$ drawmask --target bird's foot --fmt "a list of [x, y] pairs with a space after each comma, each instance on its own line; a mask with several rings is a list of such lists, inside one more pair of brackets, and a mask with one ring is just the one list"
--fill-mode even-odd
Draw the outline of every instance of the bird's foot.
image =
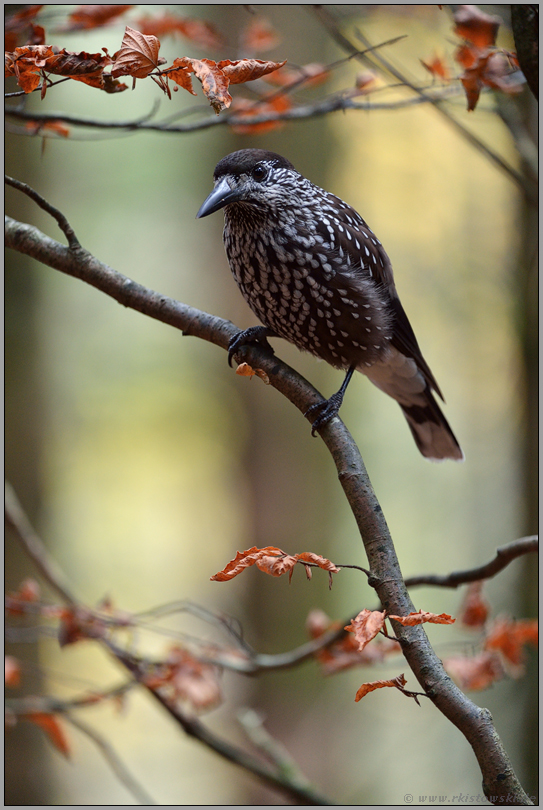
[[314, 438], [318, 430], [329, 422], [338, 415], [339, 410], [343, 401], [343, 392], [339, 391], [329, 398], [313, 405], [305, 412], [304, 417], [317, 416], [312, 423], [311, 433]]
[[228, 363], [231, 367], [233, 357], [239, 349], [248, 344], [256, 344], [271, 354], [274, 354], [274, 350], [266, 338], [276, 336], [272, 329], [264, 326], [254, 326], [240, 331], [230, 340], [228, 348]]

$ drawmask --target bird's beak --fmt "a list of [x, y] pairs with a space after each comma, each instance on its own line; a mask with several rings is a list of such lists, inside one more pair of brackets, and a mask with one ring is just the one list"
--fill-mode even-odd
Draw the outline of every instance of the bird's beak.
[[226, 178], [223, 177], [206, 199], [197, 213], [196, 218], [201, 218], [210, 215], [230, 203], [240, 200], [242, 195], [241, 189], [232, 189], [228, 183]]

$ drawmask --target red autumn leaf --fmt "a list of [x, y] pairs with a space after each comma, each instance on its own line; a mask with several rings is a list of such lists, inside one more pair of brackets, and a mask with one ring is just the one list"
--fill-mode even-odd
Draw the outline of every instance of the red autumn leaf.
[[483, 690], [504, 677], [504, 670], [497, 655], [493, 652], [485, 651], [473, 657], [453, 656], [443, 660], [444, 668], [461, 689], [475, 691]]
[[288, 572], [290, 574], [292, 573], [293, 569], [297, 562], [296, 557], [284, 554], [283, 556], [277, 558], [274, 554], [270, 555], [263, 554], [256, 562], [257, 567], [263, 572], [273, 576], [279, 577]]
[[520, 71], [511, 68], [513, 64], [508, 54], [498, 51], [486, 51], [481, 55], [476, 63], [471, 67], [466, 69], [460, 78], [465, 89], [468, 102], [468, 111], [474, 111], [481, 91], [485, 85], [509, 94], [520, 92], [524, 83], [524, 79]]
[[133, 7], [133, 5], [81, 5], [68, 17], [68, 26], [62, 30], [69, 31], [85, 29], [91, 29], [105, 25], [114, 19], [120, 16]]
[[269, 50], [279, 45], [281, 41], [281, 37], [269, 21], [261, 17], [255, 17], [245, 28], [241, 36], [241, 45], [242, 49], [254, 51], [261, 51]]
[[236, 99], [234, 105], [236, 122], [232, 124], [232, 130], [237, 134], [252, 134], [261, 133], [280, 128], [284, 125], [282, 121], [278, 120], [265, 121], [257, 124], [245, 124], [237, 123], [238, 119], [248, 118], [252, 118], [263, 115], [281, 113], [291, 109], [292, 105], [289, 99], [286, 95], [281, 94], [269, 102], [252, 102], [246, 99]]
[[17, 687], [20, 685], [21, 669], [19, 661], [13, 656], [5, 655], [5, 685], [11, 687]]
[[239, 84], [258, 79], [277, 70], [286, 64], [286, 59], [282, 62], [264, 61], [256, 59], [243, 59], [235, 61], [227, 60], [220, 61], [217, 65], [229, 80], [231, 84]]
[[29, 121], [25, 123], [25, 129], [29, 131], [34, 135], [38, 135], [44, 132], [50, 132], [65, 138], [69, 137], [70, 131], [68, 127], [61, 122], [57, 121]]
[[363, 609], [351, 622], [345, 629], [349, 632], [353, 633], [360, 651], [381, 631], [385, 623], [386, 611], [381, 612], [377, 611], [371, 611], [367, 609]]
[[36, 712], [25, 715], [25, 719], [29, 720], [40, 727], [46, 734], [50, 741], [59, 752], [68, 759], [70, 758], [70, 749], [67, 738], [57, 718], [53, 714], [38, 713]]
[[403, 673], [395, 678], [388, 680], [379, 680], [372, 682], [362, 684], [358, 690], [355, 697], [355, 702], [359, 701], [367, 694], [377, 689], [388, 687], [392, 687], [400, 689], [401, 692], [406, 683], [406, 680]]
[[423, 611], [411, 612], [407, 617], [402, 617], [394, 615], [388, 615], [390, 619], [397, 621], [404, 626], [412, 626], [424, 623], [451, 624], [457, 621], [449, 615], [444, 613], [438, 615], [434, 613]]
[[488, 617], [490, 608], [488, 603], [482, 596], [483, 581], [478, 581], [470, 584], [467, 590], [461, 610], [460, 621], [466, 626], [476, 628], [483, 627]]
[[189, 60], [185, 57], [181, 58], [176, 58], [173, 63], [172, 68], [167, 70], [167, 77], [183, 88], [193, 95], [197, 95], [192, 86], [191, 71], [192, 66], [189, 64]]
[[206, 21], [195, 18], [188, 18], [178, 17], [165, 12], [162, 16], [140, 18], [137, 22], [138, 28], [142, 33], [159, 37], [163, 35], [180, 35], [194, 42], [204, 49], [217, 49], [224, 45], [223, 39], [213, 25]]
[[497, 618], [493, 624], [486, 637], [484, 645], [485, 649], [499, 651], [509, 663], [515, 666], [522, 666], [524, 659], [524, 646], [529, 643], [536, 647], [538, 643], [538, 620], [511, 620], [507, 618]]
[[449, 69], [443, 57], [436, 54], [428, 61], [420, 60], [422, 65], [434, 76], [438, 77], [444, 81], [449, 81], [451, 77]]
[[161, 64], [165, 64], [165, 60], [159, 57], [160, 42], [156, 37], [143, 34], [127, 26], [120, 49], [116, 55], [111, 74], [114, 78], [124, 75], [129, 75], [135, 78], [144, 78]]
[[455, 23], [454, 33], [466, 40], [472, 43], [479, 48], [484, 49], [495, 45], [497, 35], [499, 28], [503, 21], [500, 17], [486, 14], [473, 5], [460, 5], [453, 15], [453, 19]]

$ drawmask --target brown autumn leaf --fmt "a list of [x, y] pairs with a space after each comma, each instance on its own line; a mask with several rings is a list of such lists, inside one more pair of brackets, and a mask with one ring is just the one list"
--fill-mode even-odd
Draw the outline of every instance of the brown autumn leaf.
[[332, 584], [332, 574], [341, 571], [338, 567], [329, 560], [313, 552], [305, 552], [295, 555], [296, 560], [304, 565], [306, 572], [307, 578], [311, 579], [312, 575], [311, 568], [307, 563], [325, 570], [329, 572], [329, 587], [331, 590]]
[[421, 63], [426, 70], [431, 73], [431, 75], [439, 78], [446, 82], [450, 81], [451, 75], [449, 68], [444, 58], [436, 53], [429, 60], [425, 61], [421, 59]]
[[37, 725], [43, 730], [50, 741], [59, 752], [68, 759], [70, 758], [70, 749], [66, 735], [57, 718], [51, 714], [33, 712], [25, 715], [25, 719], [30, 721]]
[[30, 603], [38, 603], [40, 599], [41, 591], [39, 583], [32, 578], [27, 578], [21, 582], [16, 592], [6, 592], [6, 610], [11, 615], [23, 615], [27, 612], [24, 608]]
[[54, 55], [53, 49], [49, 46], [41, 45], [30, 45], [14, 49], [13, 53], [5, 53], [5, 76], [16, 75], [19, 86], [28, 94], [39, 86], [41, 79], [41, 73], [46, 64], [48, 58]]
[[62, 30], [67, 31], [72, 31], [86, 29], [91, 29], [105, 25], [120, 16], [133, 7], [133, 5], [127, 5], [89, 4], [87, 5], [81, 5], [68, 17], [68, 25]]
[[404, 626], [412, 626], [428, 622], [428, 623], [443, 624], [453, 624], [456, 620], [447, 614], [437, 614], [420, 610], [420, 611], [411, 613], [406, 617], [402, 617], [395, 615], [389, 615], [389, 619], [397, 621]]
[[515, 68], [515, 62], [511, 59], [513, 55], [499, 51], [486, 51], [480, 55], [477, 61], [470, 67], [466, 69], [460, 78], [464, 87], [468, 103], [468, 111], [473, 111], [477, 104], [481, 91], [485, 85], [505, 93], [510, 94], [521, 92], [524, 82], [524, 78], [521, 72]]
[[101, 618], [87, 609], [78, 607], [63, 608], [60, 615], [60, 620], [58, 632], [58, 637], [60, 648], [83, 640], [90, 640], [100, 638], [107, 632], [108, 626], [106, 622]]
[[158, 56], [161, 42], [154, 36], [146, 35], [126, 26], [124, 35], [120, 50], [117, 52], [111, 73], [114, 78], [124, 75], [129, 75], [135, 78], [145, 78], [155, 69], [166, 61]]
[[281, 576], [287, 572], [291, 576], [297, 561], [295, 556], [284, 554], [279, 557], [273, 554], [264, 554], [256, 560], [257, 568], [263, 572], [276, 577]]
[[205, 49], [218, 49], [224, 45], [223, 39], [213, 24], [203, 20], [195, 18], [179, 17], [167, 12], [157, 17], [142, 17], [137, 22], [138, 28], [142, 33], [159, 37], [165, 35], [178, 35], [190, 40]]
[[472, 43], [479, 48], [484, 49], [495, 45], [497, 35], [499, 28], [503, 21], [499, 16], [493, 15], [489, 15], [479, 9], [474, 5], [460, 5], [454, 13], [453, 18], [455, 25], [454, 32], [455, 34]]
[[257, 59], [242, 59], [234, 61], [228, 60], [223, 60], [217, 63], [217, 67], [221, 69], [231, 84], [237, 84], [244, 83], [258, 79], [277, 70], [286, 64], [286, 60], [281, 62], [265, 61]]
[[377, 76], [373, 72], [369, 71], [365, 71], [357, 74], [355, 82], [355, 88], [363, 93], [367, 93], [370, 89], [374, 87], [377, 81]]
[[537, 619], [529, 620], [513, 620], [506, 617], [502, 617], [495, 620], [488, 632], [484, 644], [485, 650], [499, 651], [504, 657], [506, 661], [514, 666], [521, 667], [524, 661], [524, 645], [529, 644], [538, 646], [538, 623]]
[[267, 547], [261, 550], [255, 546], [245, 551], [238, 551], [235, 558], [228, 563], [223, 570], [219, 572], [210, 578], [211, 581], [227, 581], [235, 577], [245, 569], [257, 563], [257, 560], [264, 556], [270, 556], [276, 557], [287, 556], [281, 549], [274, 547]]
[[19, 661], [13, 656], [5, 655], [5, 685], [9, 687], [17, 687], [20, 685], [21, 673], [21, 669]]
[[489, 614], [490, 607], [487, 601], [482, 597], [483, 581], [476, 581], [469, 585], [464, 598], [459, 618], [463, 625], [474, 628], [479, 628], [484, 626]]
[[406, 684], [406, 680], [403, 673], [395, 678], [388, 680], [379, 680], [372, 682], [362, 684], [358, 690], [355, 697], [355, 702], [359, 701], [366, 695], [374, 690], [389, 687], [397, 688], [404, 692], [403, 688]]
[[230, 106], [232, 98], [228, 92], [229, 80], [213, 60], [204, 59], [199, 60], [188, 57], [181, 57], [174, 60], [172, 68], [165, 71], [166, 75], [192, 94], [196, 95], [192, 88], [191, 78], [185, 74], [194, 73], [201, 83], [204, 93], [217, 114]]
[[[16, 48], [20, 35], [30, 30], [32, 38], [33, 34], [33, 28], [32, 21], [40, 10], [44, 7], [41, 3], [40, 5], [29, 5], [14, 13], [6, 16], [4, 21], [5, 41], [5, 52], [12, 52]], [[31, 39], [27, 44], [44, 44]], [[40, 28], [40, 26], [35, 26], [35, 28]]]
[[498, 656], [494, 652], [484, 651], [473, 657], [460, 656], [452, 656], [443, 660], [443, 665], [446, 671], [462, 690], [479, 691], [487, 688], [504, 677], [505, 673]]
[[254, 376], [258, 376], [265, 384], [269, 385], [270, 381], [268, 376], [263, 369], [253, 369], [249, 364], [244, 362], [238, 365], [236, 369], [236, 374], [241, 376], [245, 376], [251, 378]]
[[175, 703], [182, 702], [189, 705], [193, 710], [200, 711], [213, 708], [221, 703], [222, 699], [219, 678], [219, 669], [215, 666], [198, 660], [187, 650], [179, 645], [175, 645], [170, 649], [165, 661], [152, 667], [147, 673], [144, 682], [147, 687], [154, 691], [159, 691], [162, 696]]
[[285, 94], [280, 94], [269, 102], [253, 102], [246, 99], [236, 99], [233, 106], [233, 110], [235, 110], [235, 123], [232, 124], [232, 130], [237, 134], [261, 134], [284, 126], [284, 122], [277, 120], [266, 121], [256, 124], [244, 123], [238, 123], [238, 119], [248, 118], [248, 119], [263, 115], [272, 114], [270, 115], [280, 114], [289, 110], [293, 106], [290, 100]]
[[293, 85], [316, 86], [321, 84], [328, 80], [331, 74], [325, 65], [318, 63], [309, 63], [298, 68], [283, 67], [265, 76], [265, 81], [275, 86], [287, 88]]
[[386, 611], [381, 612], [377, 611], [371, 611], [367, 609], [363, 609], [344, 629], [352, 634], [353, 632], [360, 651], [381, 631], [384, 625], [386, 616]]
[[245, 50], [260, 51], [260, 52], [272, 49], [281, 43], [282, 38], [269, 21], [262, 17], [254, 17], [243, 30], [241, 36], [241, 48]]
[[[315, 656], [321, 666], [324, 675], [330, 675], [357, 666], [367, 666], [382, 662], [387, 655], [399, 653], [399, 645], [391, 639], [376, 638], [361, 651], [355, 638], [352, 633], [348, 633], [326, 648], [316, 652]], [[340, 623], [332, 621], [322, 610], [311, 610], [306, 621], [306, 628], [312, 638], [317, 638], [327, 631], [340, 628]]]

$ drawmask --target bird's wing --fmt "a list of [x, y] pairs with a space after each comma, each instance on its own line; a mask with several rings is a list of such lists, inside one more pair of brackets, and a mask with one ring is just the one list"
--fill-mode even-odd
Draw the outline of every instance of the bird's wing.
[[[442, 393], [428, 365], [425, 361], [410, 323], [401, 303], [396, 289], [391, 262], [381, 243], [360, 215], [352, 207], [333, 195], [328, 196], [333, 199], [335, 209], [331, 226], [333, 230], [334, 248], [348, 257], [353, 268], [369, 274], [376, 284], [385, 291], [394, 318], [393, 333], [391, 344], [403, 354], [414, 359], [429, 386], [444, 400]], [[333, 237], [325, 219], [318, 224], [318, 231], [329, 239]]]

